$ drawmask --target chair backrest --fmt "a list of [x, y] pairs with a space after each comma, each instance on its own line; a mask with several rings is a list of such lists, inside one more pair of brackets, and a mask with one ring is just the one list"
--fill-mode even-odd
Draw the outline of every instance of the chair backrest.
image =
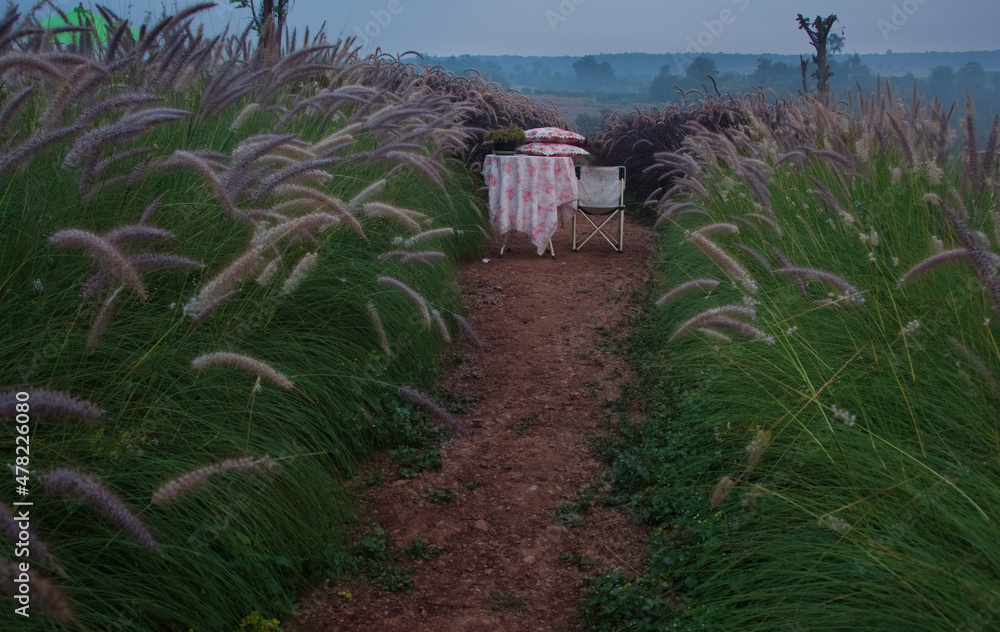
[[585, 210], [610, 212], [624, 207], [625, 171], [625, 166], [611, 167], [601, 167], [577, 165], [576, 170], [579, 192], [578, 207]]

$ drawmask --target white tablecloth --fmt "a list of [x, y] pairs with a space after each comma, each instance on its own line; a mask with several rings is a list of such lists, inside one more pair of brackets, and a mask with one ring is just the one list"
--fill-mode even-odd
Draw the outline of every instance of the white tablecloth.
[[571, 214], [575, 208], [574, 203], [578, 196], [578, 184], [572, 159], [568, 157], [546, 157], [523, 155], [500, 156], [490, 155], [485, 158], [483, 171], [489, 193], [489, 207], [491, 223], [497, 236], [513, 231], [528, 233], [540, 256], [544, 252], [558, 225], [560, 209]]

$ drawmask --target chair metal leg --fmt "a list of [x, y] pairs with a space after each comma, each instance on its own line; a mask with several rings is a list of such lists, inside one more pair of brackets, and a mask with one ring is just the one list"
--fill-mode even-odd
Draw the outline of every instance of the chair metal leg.
[[[592, 238], [597, 234], [600, 234], [616, 252], [623, 252], [623, 236], [624, 214], [622, 210], [617, 210], [606, 218], [599, 225], [592, 220], [590, 215], [583, 213], [588, 222], [594, 229], [584, 240], [577, 245], [576, 240], [575, 224], [574, 227], [574, 251], [578, 251], [581, 248]], [[617, 242], [604, 232], [604, 227], [615, 218], [615, 213], [619, 214], [619, 234]], [[574, 221], [576, 220], [576, 216], [574, 216]]]

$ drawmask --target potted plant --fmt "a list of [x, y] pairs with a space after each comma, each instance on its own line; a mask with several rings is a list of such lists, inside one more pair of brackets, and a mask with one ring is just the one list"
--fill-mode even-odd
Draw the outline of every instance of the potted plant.
[[488, 130], [484, 136], [484, 141], [493, 143], [494, 154], [513, 154], [518, 144], [524, 142], [525, 138], [524, 130], [516, 124], [511, 123], [504, 127]]

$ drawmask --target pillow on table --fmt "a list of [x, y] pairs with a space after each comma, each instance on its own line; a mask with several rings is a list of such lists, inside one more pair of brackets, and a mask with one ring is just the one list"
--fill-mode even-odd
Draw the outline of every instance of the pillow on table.
[[546, 143], [581, 144], [587, 139], [582, 135], [571, 131], [555, 127], [542, 127], [525, 130], [525, 136], [528, 143], [540, 142]]
[[516, 151], [523, 154], [538, 156], [551, 157], [589, 156], [588, 152], [582, 148], [576, 146], [558, 143], [545, 143], [535, 142], [518, 147]]

